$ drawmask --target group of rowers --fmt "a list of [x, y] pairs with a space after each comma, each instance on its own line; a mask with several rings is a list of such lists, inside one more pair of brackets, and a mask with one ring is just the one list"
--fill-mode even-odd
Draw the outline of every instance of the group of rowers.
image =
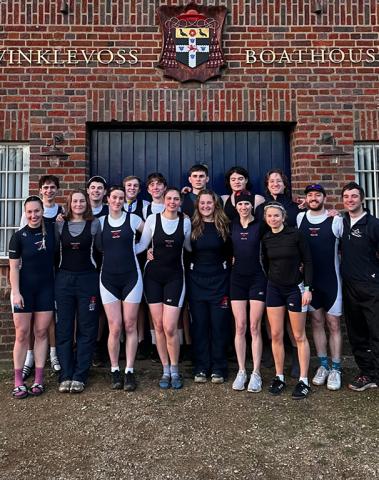
[[[13, 234], [9, 244], [11, 300], [15, 329], [13, 397], [17, 399], [40, 395], [45, 391], [44, 369], [49, 346], [52, 365], [59, 375], [59, 393], [81, 393], [85, 389], [101, 328], [101, 318], [106, 318], [109, 330], [107, 342], [112, 389], [134, 391], [137, 386], [135, 363], [137, 348], [144, 335], [144, 302], [148, 305], [152, 340], [156, 347], [162, 367], [160, 389], [183, 388], [183, 377], [178, 366], [182, 331], [177, 325], [188, 322], [187, 341], [192, 346], [193, 378], [196, 383], [223, 383], [228, 375], [228, 348], [234, 318], [234, 344], [239, 368], [231, 388], [257, 393], [262, 390], [262, 321], [267, 313], [267, 330], [275, 366], [275, 374], [268, 388], [271, 395], [281, 395], [286, 387], [284, 334], [287, 329], [298, 358], [298, 380], [292, 393], [293, 399], [305, 399], [311, 391], [308, 377], [310, 350], [305, 327], [308, 313], [311, 319], [313, 336], [319, 364], [312, 381], [316, 386], [326, 385], [329, 390], [340, 390], [342, 381], [341, 356], [342, 344], [340, 322], [343, 310], [352, 351], [360, 372], [348, 385], [351, 390], [361, 391], [378, 386], [379, 376], [379, 220], [364, 209], [364, 190], [356, 182], [350, 182], [342, 188], [343, 214], [325, 208], [327, 193], [321, 184], [307, 184], [302, 200], [293, 201], [287, 177], [279, 168], [267, 172], [264, 181], [265, 197], [251, 193], [248, 172], [237, 165], [224, 175], [229, 195], [219, 196], [208, 188], [208, 168], [197, 163], [188, 172], [189, 187], [181, 189], [169, 185], [162, 173], [154, 172], [147, 177], [146, 186], [151, 202], [139, 198], [142, 182], [134, 175], [125, 177], [122, 185], [109, 186], [102, 176], [93, 176], [84, 189], [71, 190], [64, 209], [55, 203], [60, 179], [50, 174], [40, 178], [40, 196], [32, 195], [25, 200], [21, 228]], [[252, 364], [251, 375], [247, 373], [247, 325], [250, 329]], [[120, 339], [125, 335], [125, 372], [120, 371]], [[29, 387], [25, 382], [34, 367], [34, 381]]]

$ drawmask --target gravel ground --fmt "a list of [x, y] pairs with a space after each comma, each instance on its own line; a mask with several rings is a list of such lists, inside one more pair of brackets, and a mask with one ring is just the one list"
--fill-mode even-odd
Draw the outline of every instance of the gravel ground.
[[[280, 398], [270, 397], [266, 390], [273, 370], [262, 370], [265, 387], [263, 393], [234, 392], [231, 388], [232, 379], [222, 385], [196, 385], [192, 382], [190, 364], [184, 364], [185, 386], [181, 391], [160, 391], [156, 384], [161, 369], [150, 361], [138, 362], [139, 389], [133, 393], [110, 391], [107, 370], [101, 369], [92, 372], [88, 387], [82, 395], [58, 394], [56, 380], [52, 375], [47, 380], [48, 391], [41, 397], [15, 401], [10, 395], [12, 384], [9, 371], [1, 374], [0, 400], [1, 410], [0, 437], [0, 479], [46, 479], [50, 480], [103, 479], [173, 480], [274, 479], [379, 479], [379, 388], [360, 393], [348, 391], [346, 385], [340, 392], [328, 392], [325, 387], [314, 388], [311, 397], [304, 401], [293, 401], [290, 394], [295, 381], [290, 381], [286, 392]], [[350, 379], [354, 372], [348, 368], [345, 373], [346, 380]]]

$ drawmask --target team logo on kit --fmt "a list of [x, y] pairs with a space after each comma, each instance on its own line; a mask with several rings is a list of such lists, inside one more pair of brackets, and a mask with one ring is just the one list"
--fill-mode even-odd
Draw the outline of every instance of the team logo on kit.
[[164, 69], [166, 75], [182, 82], [193, 80], [204, 82], [210, 78], [220, 75], [220, 70], [225, 64], [221, 46], [221, 40], [222, 30], [227, 10], [223, 6], [205, 7], [192, 3], [186, 6], [177, 7], [171, 6], [163, 6], [158, 9], [158, 15], [163, 34], [163, 49], [158, 66]]

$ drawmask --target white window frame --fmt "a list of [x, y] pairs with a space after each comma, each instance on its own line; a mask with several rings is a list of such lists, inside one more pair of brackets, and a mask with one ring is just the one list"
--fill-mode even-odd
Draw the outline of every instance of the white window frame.
[[[8, 258], [8, 244], [12, 232], [18, 230], [20, 223], [20, 218], [16, 218], [16, 214], [13, 214], [13, 222], [9, 224], [9, 209], [12, 203], [16, 212], [16, 205], [21, 212], [22, 210], [22, 202], [28, 196], [29, 190], [30, 156], [30, 149], [29, 145], [24, 143], [4, 142], [0, 142], [0, 215], [5, 217], [0, 219], [0, 234], [3, 241], [0, 245], [0, 259]], [[18, 193], [12, 195], [9, 190], [10, 178], [13, 175], [17, 175], [16, 182], [22, 180], [22, 185]], [[14, 169], [10, 169], [11, 154], [14, 150], [22, 152], [22, 162], [18, 166], [15, 161]]]
[[354, 152], [355, 174], [357, 183], [365, 190], [365, 205], [369, 210], [371, 214], [379, 218], [379, 140], [378, 142], [362, 143], [356, 143], [354, 147]]

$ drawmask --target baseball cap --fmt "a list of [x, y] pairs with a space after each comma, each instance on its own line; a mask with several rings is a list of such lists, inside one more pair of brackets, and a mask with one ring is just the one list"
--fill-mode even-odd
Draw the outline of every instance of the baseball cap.
[[304, 191], [305, 195], [306, 194], [313, 191], [317, 192], [321, 192], [325, 197], [327, 195], [323, 186], [319, 184], [309, 184], [311, 185], [307, 185]]

